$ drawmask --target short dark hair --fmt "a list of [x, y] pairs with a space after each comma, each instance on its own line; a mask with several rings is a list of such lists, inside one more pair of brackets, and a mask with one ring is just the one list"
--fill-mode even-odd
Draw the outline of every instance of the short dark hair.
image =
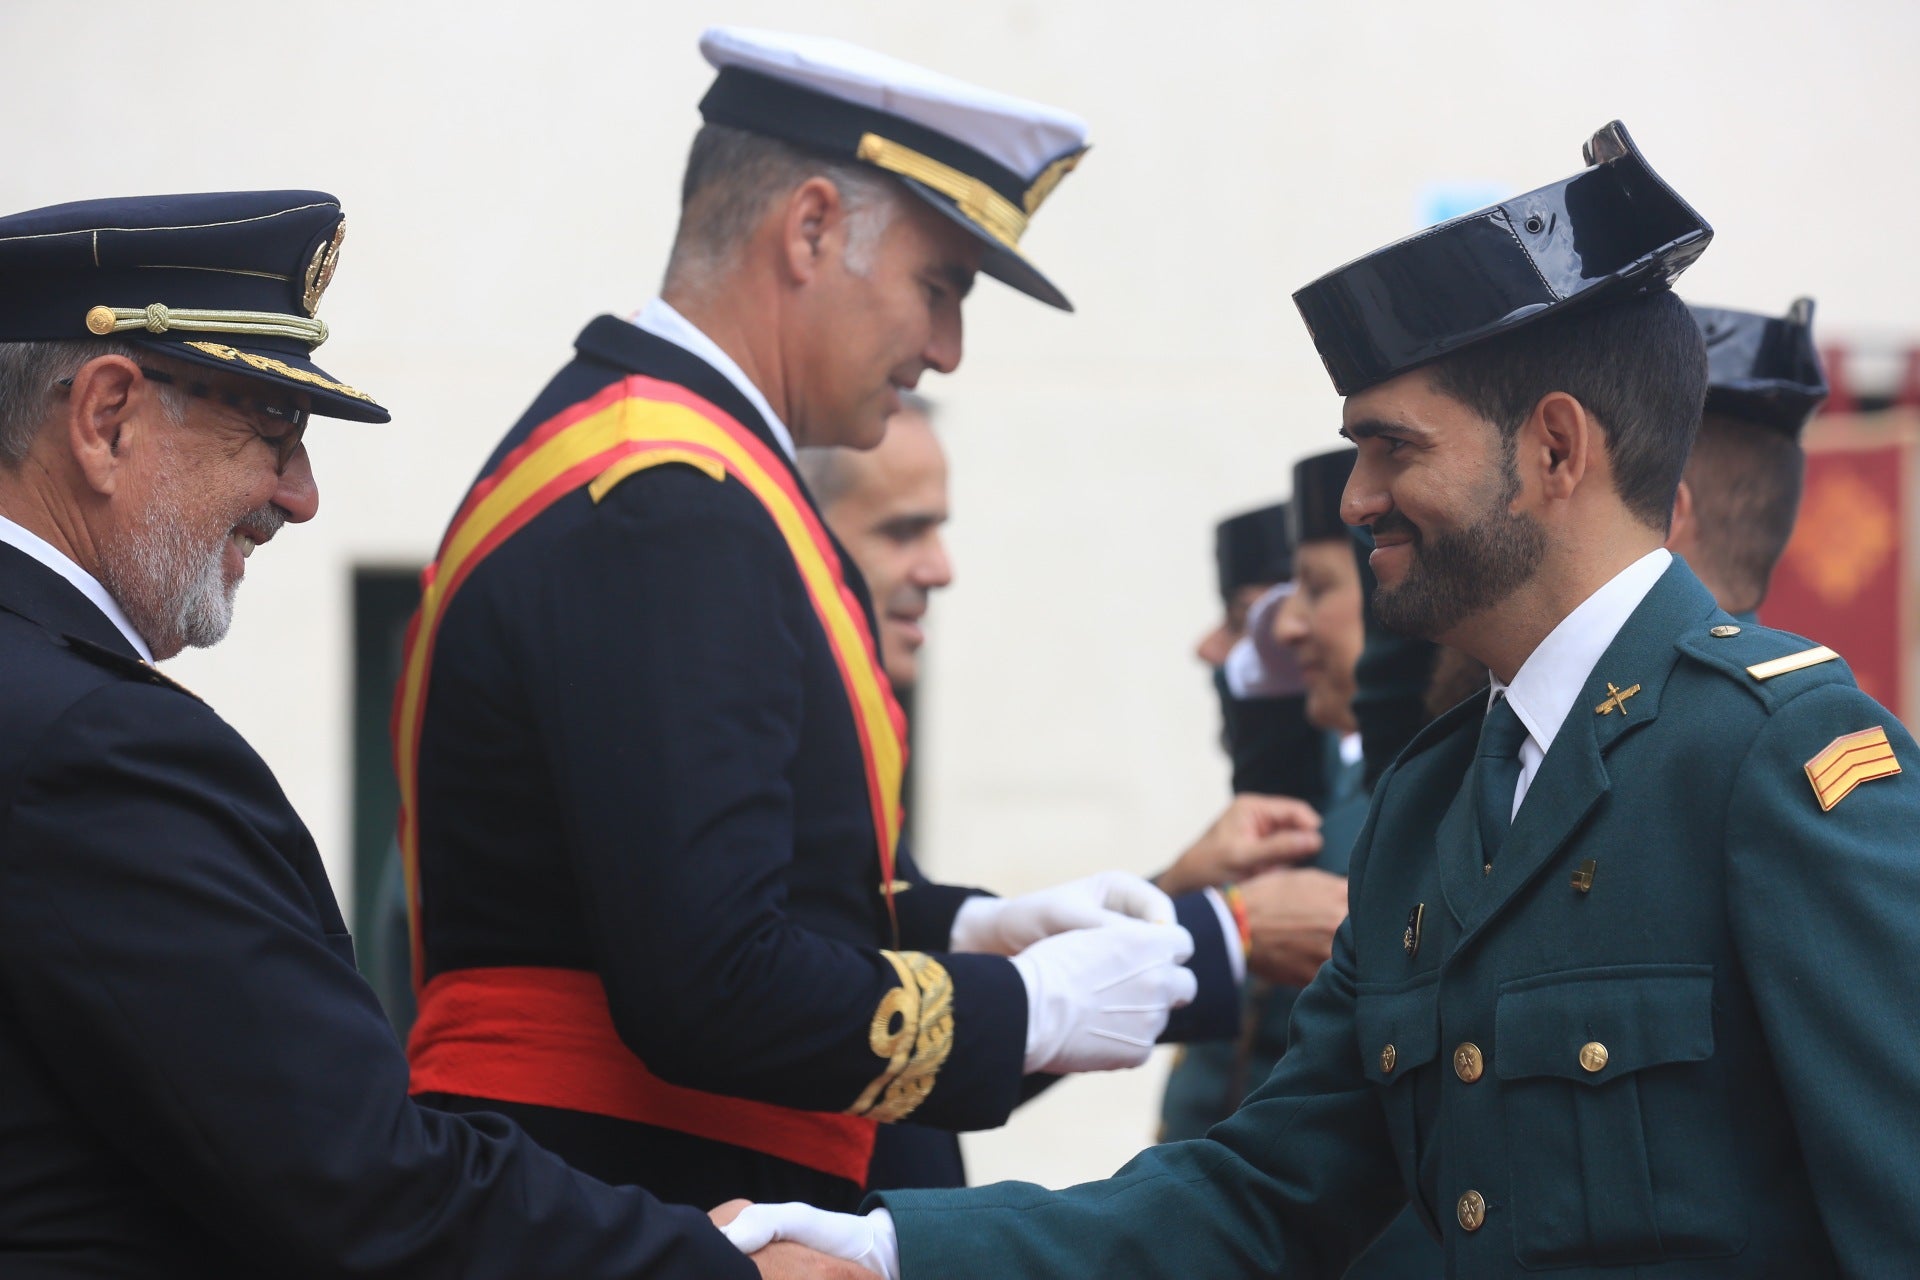
[[1662, 290], [1614, 303], [1578, 308], [1470, 346], [1429, 366], [1433, 386], [1497, 425], [1508, 442], [1544, 396], [1559, 390], [1577, 399], [1603, 426], [1616, 489], [1625, 505], [1649, 527], [1667, 530], [1673, 502], [1700, 421], [1707, 387], [1706, 358], [1700, 332], [1688, 309], [1670, 290]]
[[1693, 500], [1694, 519], [1698, 528], [1696, 555], [1717, 579], [1758, 605], [1764, 598], [1773, 572], [1793, 532], [1802, 493], [1805, 465], [1803, 448], [1789, 434], [1709, 412], [1704, 418], [1685, 475]]

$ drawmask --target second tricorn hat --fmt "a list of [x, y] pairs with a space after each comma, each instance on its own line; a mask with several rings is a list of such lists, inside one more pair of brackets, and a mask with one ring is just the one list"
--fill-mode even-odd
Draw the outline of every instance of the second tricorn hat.
[[1349, 528], [1341, 518], [1342, 497], [1358, 453], [1357, 449], [1349, 447], [1300, 459], [1293, 467], [1293, 493], [1290, 501], [1291, 529], [1296, 547], [1310, 541], [1349, 537]]
[[1828, 397], [1829, 389], [1812, 335], [1813, 299], [1797, 298], [1784, 318], [1724, 309], [1689, 307], [1705, 341], [1708, 360], [1707, 411], [1797, 436]]
[[1348, 396], [1475, 343], [1565, 310], [1666, 288], [1705, 248], [1713, 230], [1645, 161], [1618, 120], [1597, 131], [1584, 147], [1588, 168], [1568, 179], [1429, 228], [1349, 263], [1302, 288], [1293, 297], [1339, 394]]
[[737, 28], [713, 28], [702, 34], [701, 52], [720, 73], [699, 106], [705, 121], [767, 136], [831, 157], [869, 165], [896, 176], [910, 191], [983, 242], [981, 270], [1026, 294], [1063, 310], [1073, 310], [1063, 293], [1027, 259], [1018, 244], [1032, 216], [1087, 150], [1086, 122], [1057, 108], [1004, 95], [839, 40]]
[[1215, 536], [1220, 595], [1229, 606], [1235, 593], [1242, 587], [1255, 586], [1267, 587], [1292, 579], [1292, 541], [1289, 528], [1288, 505], [1284, 501], [1223, 519], [1216, 527]]

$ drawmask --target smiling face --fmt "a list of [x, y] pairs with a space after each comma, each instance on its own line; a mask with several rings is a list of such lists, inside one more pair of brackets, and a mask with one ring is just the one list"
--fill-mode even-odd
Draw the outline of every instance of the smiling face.
[[1416, 370], [1350, 397], [1345, 403], [1342, 432], [1360, 447], [1343, 499], [1342, 516], [1347, 523], [1371, 527], [1376, 544], [1369, 563], [1379, 582], [1372, 602], [1379, 620], [1396, 631], [1443, 642], [1466, 620], [1504, 601], [1532, 580], [1547, 554], [1546, 532], [1532, 516], [1511, 510], [1521, 487], [1511, 443], [1492, 422], [1434, 388], [1425, 371]]
[[1356, 687], [1355, 670], [1365, 640], [1360, 578], [1352, 544], [1346, 538], [1303, 541], [1295, 550], [1295, 590], [1283, 604], [1274, 625], [1277, 638], [1292, 650], [1305, 680], [1307, 719], [1318, 728], [1342, 734], [1358, 731], [1352, 708]]
[[[276, 451], [265, 438], [281, 430], [278, 424], [250, 417], [248, 410], [205, 398], [183, 398], [186, 413], [178, 422], [165, 411], [157, 385], [147, 380], [137, 387], [136, 426], [144, 446], [132, 452], [99, 537], [100, 577], [158, 658], [172, 657], [183, 648], [215, 645], [230, 627], [234, 598], [253, 549], [272, 538], [284, 523], [309, 520], [317, 511], [318, 492], [304, 445], [294, 450], [283, 475], [276, 472]], [[245, 380], [196, 376], [241, 400], [261, 390]]]
[[977, 239], [912, 196], [894, 192], [895, 209], [871, 244], [863, 244], [858, 220], [873, 211], [844, 212], [821, 244], [829, 246], [796, 316], [797, 351], [789, 371], [796, 381], [794, 434], [804, 445], [873, 448], [884, 437], [888, 418], [901, 409], [901, 391], [913, 389], [927, 369], [949, 374], [957, 368], [962, 354], [961, 305], [972, 286], [982, 252]]
[[939, 442], [926, 418], [909, 407], [891, 416], [882, 443], [868, 453], [847, 453], [835, 461], [846, 477], [843, 487], [822, 513], [865, 578], [875, 607], [884, 669], [896, 688], [910, 688], [918, 678], [917, 655], [925, 640], [923, 625], [931, 593], [952, 583], [952, 568], [940, 533], [948, 518], [947, 467]]

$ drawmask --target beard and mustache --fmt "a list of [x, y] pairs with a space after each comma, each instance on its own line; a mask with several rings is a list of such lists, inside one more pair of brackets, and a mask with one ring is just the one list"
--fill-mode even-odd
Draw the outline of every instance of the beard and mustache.
[[1519, 477], [1509, 456], [1500, 492], [1484, 504], [1469, 524], [1424, 534], [1398, 510], [1381, 515], [1371, 526], [1375, 535], [1405, 535], [1411, 558], [1403, 579], [1396, 587], [1377, 586], [1371, 603], [1379, 620], [1394, 631], [1429, 639], [1440, 639], [1467, 618], [1500, 603], [1534, 578], [1546, 556], [1546, 532], [1532, 516], [1510, 512], [1510, 504], [1519, 491]]
[[189, 516], [175, 477], [170, 476], [137, 524], [103, 548], [100, 576], [157, 658], [171, 657], [186, 647], [210, 647], [223, 639], [230, 627], [239, 579], [228, 581], [224, 567], [225, 548], [237, 528], [259, 544], [272, 537], [286, 521], [286, 513], [271, 504], [243, 510], [211, 529]]

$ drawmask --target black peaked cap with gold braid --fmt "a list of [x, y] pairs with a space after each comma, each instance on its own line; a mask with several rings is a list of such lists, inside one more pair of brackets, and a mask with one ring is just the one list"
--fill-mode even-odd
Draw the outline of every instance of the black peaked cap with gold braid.
[[897, 177], [910, 191], [983, 242], [981, 271], [1051, 306], [1072, 311], [1067, 297], [1028, 260], [1019, 245], [1031, 218], [1087, 150], [1085, 122], [1057, 109], [998, 94], [838, 40], [718, 27], [704, 34], [701, 50], [719, 73], [700, 105], [703, 120], [774, 138], [825, 157], [869, 165]]
[[317, 415], [378, 423], [390, 416], [371, 396], [337, 380], [311, 361], [311, 354], [328, 336], [316, 313], [338, 263], [346, 223], [339, 204], [330, 194], [308, 191], [268, 191], [127, 197], [70, 203], [0, 217], [0, 342], [84, 341], [94, 336], [133, 343], [169, 357], [305, 393]]

